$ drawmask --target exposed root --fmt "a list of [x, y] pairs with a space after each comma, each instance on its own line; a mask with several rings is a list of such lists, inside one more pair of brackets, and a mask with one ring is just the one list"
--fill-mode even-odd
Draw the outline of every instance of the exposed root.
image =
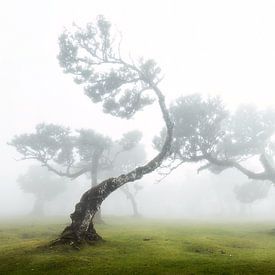
[[101, 241], [103, 241], [102, 237], [97, 233], [93, 227], [94, 226], [90, 226], [87, 232], [81, 236], [78, 236], [74, 231], [69, 228], [71, 227], [66, 228], [60, 236], [60, 237], [55, 240], [51, 241], [49, 244], [50, 247], [68, 245], [75, 249], [79, 250], [81, 246], [86, 245], [84, 244], [93, 245]]
[[87, 245], [94, 245], [100, 242], [102, 242], [104, 241], [101, 237], [96, 239], [91, 239], [90, 237], [86, 237], [86, 238], [80, 241], [78, 240], [70, 240], [61, 238], [55, 239], [57, 240], [52, 241], [49, 243], [49, 247], [65, 246], [69, 246], [73, 248], [73, 249], [80, 250], [81, 247]]

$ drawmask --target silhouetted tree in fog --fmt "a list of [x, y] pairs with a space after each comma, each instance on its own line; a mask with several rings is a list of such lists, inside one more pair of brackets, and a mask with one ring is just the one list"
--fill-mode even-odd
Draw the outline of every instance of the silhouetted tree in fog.
[[[217, 144], [217, 148], [207, 158], [208, 164], [201, 168], [206, 168], [215, 173], [221, 173], [223, 170], [231, 167], [236, 169], [251, 179], [256, 180], [268, 180], [275, 183], [274, 148], [272, 137], [275, 131], [275, 112], [271, 109], [260, 110], [254, 106], [248, 105], [241, 105], [236, 111], [227, 118], [221, 126], [224, 133], [220, 140]], [[260, 168], [259, 172], [255, 171], [254, 166], [251, 166], [251, 160], [255, 160]]]
[[52, 200], [62, 193], [66, 190], [66, 182], [61, 178], [49, 173], [47, 169], [39, 166], [31, 166], [26, 173], [18, 177], [17, 181], [21, 189], [26, 193], [32, 193], [35, 197], [35, 202], [31, 214], [36, 215], [40, 215], [38, 216], [44, 215], [44, 207], [46, 202]]
[[[74, 132], [67, 128], [58, 125], [50, 124], [38, 124], [35, 133], [28, 134], [24, 134], [14, 137], [10, 144], [14, 146], [23, 156], [23, 159], [34, 159], [40, 162], [44, 167], [58, 175], [74, 179], [86, 173], [91, 180], [91, 187], [98, 185], [98, 178], [102, 178], [105, 172], [109, 177], [116, 174], [128, 171], [132, 166], [132, 169], [145, 161], [143, 146], [138, 146], [142, 135], [139, 131], [132, 131], [125, 133], [120, 140], [114, 141], [110, 138], [102, 135], [90, 129], [82, 129]], [[95, 218], [98, 223], [102, 222], [101, 213], [99, 208]], [[126, 198], [133, 197], [129, 190], [127, 191]]]
[[263, 199], [267, 197], [271, 187], [271, 182], [267, 181], [262, 182], [257, 180], [251, 180], [251, 181], [240, 184], [235, 186], [234, 189], [234, 193], [237, 200], [245, 206], [246, 205], [250, 207], [255, 201]]
[[[214, 173], [221, 173], [224, 169], [231, 168], [237, 169], [249, 178], [257, 180], [268, 180], [275, 183], [275, 168], [273, 159], [275, 150], [275, 147], [272, 141], [272, 137], [275, 131], [275, 111], [270, 109], [260, 110], [253, 106], [249, 105], [240, 106], [235, 112], [231, 113], [226, 110], [220, 98], [216, 97], [209, 97], [205, 98], [196, 94], [178, 98], [170, 107], [171, 116], [175, 126], [172, 146], [167, 162], [168, 174], [175, 168], [187, 162], [199, 162], [204, 163], [198, 171], [208, 169]], [[258, 158], [258, 163], [262, 168], [262, 172], [255, 172], [253, 168], [249, 168], [249, 160]], [[154, 142], [157, 149], [162, 145], [165, 131], [163, 130], [161, 134], [155, 138]]]
[[[222, 121], [227, 117], [228, 113], [225, 109], [220, 98], [218, 97], [212, 97], [204, 98], [198, 94], [192, 94], [194, 95], [182, 96], [176, 99], [171, 105], [169, 109], [175, 127], [174, 128], [173, 139], [171, 149], [166, 161], [159, 171], [165, 176], [182, 164], [193, 162], [202, 162], [206, 160], [207, 156], [211, 154], [215, 149], [220, 138], [223, 134], [223, 130], [221, 128]], [[157, 150], [160, 150], [165, 138], [166, 131], [164, 128], [159, 135], [154, 138], [154, 145]]]

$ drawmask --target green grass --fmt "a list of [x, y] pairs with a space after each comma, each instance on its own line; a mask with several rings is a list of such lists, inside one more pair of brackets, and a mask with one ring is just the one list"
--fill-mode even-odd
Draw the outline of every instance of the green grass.
[[71, 249], [70, 247], [48, 248], [42, 247], [49, 241], [55, 238], [64, 227], [67, 221], [62, 218], [39, 220], [21, 218], [12, 220], [1, 220], [0, 225], [0, 274], [119, 274], [263, 274], [275, 274], [275, 233], [271, 228], [275, 228], [275, 224], [267, 223], [256, 224], [252, 223], [205, 223], [181, 221], [170, 222], [155, 220], [120, 218], [106, 218], [106, 224], [97, 226], [98, 231], [106, 241], [92, 246], [85, 246], [80, 251]]

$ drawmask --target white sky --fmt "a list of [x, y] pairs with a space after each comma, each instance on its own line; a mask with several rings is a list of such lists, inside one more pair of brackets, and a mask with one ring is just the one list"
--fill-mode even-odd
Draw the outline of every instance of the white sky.
[[1, 166], [0, 177], [0, 201], [4, 202], [7, 194], [13, 190], [18, 172], [24, 170], [24, 164], [13, 161], [17, 154], [5, 144], [13, 135], [31, 131], [38, 122], [60, 123], [74, 128], [89, 127], [109, 135], [116, 137], [129, 129], [138, 128], [145, 132], [145, 141], [148, 143], [162, 125], [158, 120], [159, 114], [157, 109], [148, 108], [133, 121], [122, 121], [100, 113], [100, 106], [94, 105], [83, 94], [80, 87], [73, 82], [71, 76], [63, 74], [56, 58], [58, 51], [57, 39], [64, 26], [69, 27], [73, 21], [81, 25], [93, 20], [99, 14], [104, 14], [123, 34], [124, 48], [128, 49], [125, 54], [131, 53], [132, 57], [141, 56], [154, 58], [162, 68], [165, 75], [162, 87], [169, 101], [179, 95], [197, 92], [205, 94], [221, 94], [231, 108], [240, 103], [254, 103], [260, 106], [275, 105], [275, 1], [232, 0], [228, 1], [214, 0], [206, 0], [128, 1], [57, 0], [37, 1], [33, 0], [17, 1], [0, 1], [0, 97], [0, 121], [1, 125], [0, 146], [0, 162]]

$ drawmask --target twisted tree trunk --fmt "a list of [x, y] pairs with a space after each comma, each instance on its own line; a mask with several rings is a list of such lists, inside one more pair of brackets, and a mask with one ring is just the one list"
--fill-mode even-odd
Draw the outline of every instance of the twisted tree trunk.
[[167, 128], [167, 134], [161, 152], [145, 165], [138, 167], [127, 174], [123, 174], [115, 178], [110, 178], [93, 187], [84, 193], [79, 203], [76, 204], [74, 213], [70, 215], [72, 221], [70, 225], [65, 228], [58, 239], [52, 242], [52, 245], [59, 244], [64, 244], [77, 245], [83, 243], [88, 243], [98, 241], [103, 239], [97, 234], [93, 224], [93, 218], [100, 207], [103, 200], [109, 196], [114, 191], [126, 183], [140, 179], [145, 175], [153, 171], [160, 166], [162, 162], [166, 157], [170, 150], [171, 146], [173, 130], [173, 123], [172, 123], [166, 106], [164, 97], [159, 89], [152, 83], [151, 86], [158, 98], [158, 102]]

